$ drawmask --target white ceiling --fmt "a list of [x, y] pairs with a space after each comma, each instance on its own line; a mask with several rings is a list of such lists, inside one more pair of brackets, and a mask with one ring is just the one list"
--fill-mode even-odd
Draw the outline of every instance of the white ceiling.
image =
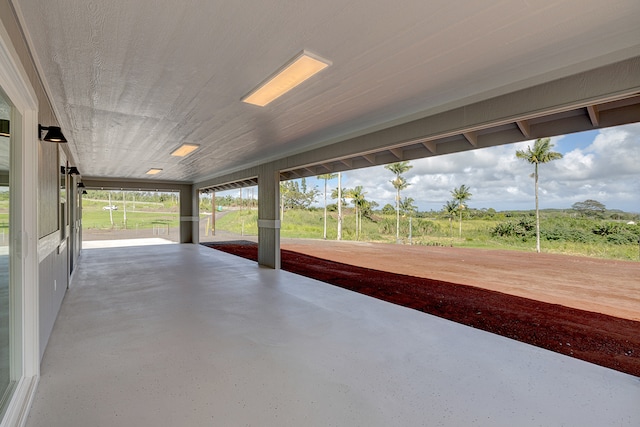
[[[96, 177], [143, 178], [150, 167], [164, 168], [156, 179], [194, 182], [262, 160], [278, 158], [307, 147], [323, 145], [386, 123], [416, 116], [419, 112], [470, 99], [477, 100], [640, 54], [640, 2], [636, 0], [522, 0], [405, 0], [401, 2], [362, 0], [289, 0], [216, 2], [209, 0], [13, 0], [71, 151], [82, 173]], [[240, 103], [240, 98], [304, 48], [333, 62], [331, 67], [265, 108]], [[201, 144], [201, 149], [185, 159], [171, 157], [169, 153], [184, 142]]]

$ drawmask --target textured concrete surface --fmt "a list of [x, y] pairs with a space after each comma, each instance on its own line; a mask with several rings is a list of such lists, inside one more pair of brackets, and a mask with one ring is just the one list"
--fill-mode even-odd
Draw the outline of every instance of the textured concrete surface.
[[85, 250], [52, 335], [42, 365], [42, 376], [27, 426], [41, 426], [313, 426], [515, 426], [636, 426], [640, 424], [640, 379], [377, 300], [282, 271], [259, 268], [255, 263], [196, 245], [165, 245]]

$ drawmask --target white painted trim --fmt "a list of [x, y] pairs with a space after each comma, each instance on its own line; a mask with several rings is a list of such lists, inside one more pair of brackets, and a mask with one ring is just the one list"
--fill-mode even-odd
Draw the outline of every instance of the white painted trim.
[[0, 82], [4, 91], [18, 110], [22, 112], [29, 109], [33, 110], [37, 110], [38, 104], [36, 94], [29, 83], [28, 76], [19, 59], [18, 55], [10, 41], [8, 33], [0, 20]]
[[281, 227], [281, 221], [279, 220], [273, 220], [259, 219], [258, 222], [258, 227], [260, 228], [275, 229], [280, 229]]
[[20, 426], [26, 423], [29, 408], [34, 396], [39, 377], [39, 322], [37, 220], [38, 199], [37, 118], [38, 101], [27, 74], [22, 65], [4, 25], [0, 21], [0, 85], [14, 107], [13, 118], [15, 122], [12, 133], [12, 142], [17, 169], [14, 176], [20, 195], [16, 200], [19, 204], [16, 211], [18, 218], [16, 233], [17, 243], [15, 251], [19, 258], [16, 275], [22, 278], [18, 293], [19, 307], [15, 307], [17, 323], [15, 330], [20, 332], [12, 339], [18, 351], [14, 356], [14, 367], [19, 366], [20, 370], [12, 372], [16, 385], [7, 407], [7, 411], [0, 423], [0, 427], [9, 426]]
[[38, 261], [40, 262], [48, 257], [48, 256], [57, 251], [61, 241], [61, 234], [60, 229], [50, 234], [39, 239], [37, 245], [38, 257]]
[[24, 377], [19, 381], [14, 390], [12, 398], [6, 410], [5, 416], [0, 425], [3, 426], [22, 426], [26, 425], [29, 409], [35, 396], [35, 392], [40, 379], [37, 375], [32, 377]]
[[23, 116], [24, 142], [22, 149], [23, 153], [23, 168], [22, 172], [23, 180], [22, 192], [24, 196], [22, 201], [23, 241], [27, 243], [28, 250], [23, 254], [23, 281], [25, 292], [24, 310], [25, 316], [25, 367], [25, 376], [38, 376], [40, 372], [39, 327], [39, 272], [38, 247], [38, 176], [37, 115], [37, 111], [26, 111]]

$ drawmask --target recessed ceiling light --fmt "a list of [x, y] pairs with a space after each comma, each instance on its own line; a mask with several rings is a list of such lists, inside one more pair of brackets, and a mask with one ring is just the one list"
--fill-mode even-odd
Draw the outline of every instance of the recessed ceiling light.
[[192, 144], [186, 143], [182, 145], [177, 149], [171, 153], [171, 156], [183, 157], [186, 156], [199, 148], [199, 145], [195, 144]]
[[247, 103], [259, 106], [265, 106], [274, 100], [300, 84], [330, 65], [331, 62], [309, 53], [305, 51], [303, 51], [270, 77], [263, 82], [255, 89], [241, 99], [241, 101]]
[[151, 175], [155, 175], [161, 172], [164, 169], [158, 168], [150, 168], [146, 173], [146, 174]]

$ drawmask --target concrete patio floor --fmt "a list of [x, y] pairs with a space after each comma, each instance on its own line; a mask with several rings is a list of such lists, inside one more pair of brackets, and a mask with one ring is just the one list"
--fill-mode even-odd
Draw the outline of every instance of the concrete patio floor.
[[634, 377], [289, 273], [259, 267], [253, 262], [197, 245], [150, 245], [145, 246], [84, 249], [42, 362], [42, 375], [26, 426], [419, 426], [640, 426], [640, 378]]

